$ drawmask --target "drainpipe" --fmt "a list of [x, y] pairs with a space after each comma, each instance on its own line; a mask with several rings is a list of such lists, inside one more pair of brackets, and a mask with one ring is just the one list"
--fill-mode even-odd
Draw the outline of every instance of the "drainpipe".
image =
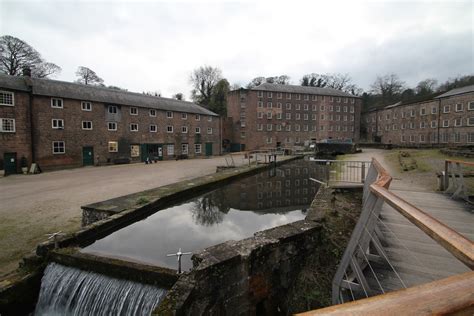
[[438, 101], [438, 115], [437, 132], [437, 143], [439, 146], [440, 142], [440, 129], [441, 113], [441, 98], [439, 98]]
[[29, 117], [30, 133], [31, 159], [31, 163], [35, 163], [35, 149], [34, 136], [33, 115], [33, 83], [31, 77], [31, 68], [27, 67], [23, 69], [23, 75], [25, 78], [26, 85], [28, 86], [28, 92], [29, 98], [28, 105]]

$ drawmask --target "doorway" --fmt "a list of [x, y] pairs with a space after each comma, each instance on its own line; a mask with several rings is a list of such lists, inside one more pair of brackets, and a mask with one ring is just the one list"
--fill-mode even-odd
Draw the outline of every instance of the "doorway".
[[94, 160], [93, 147], [91, 146], [85, 146], [87, 147], [83, 147], [82, 153], [83, 159], [83, 166], [87, 166], [94, 165]]
[[14, 153], [4, 153], [4, 168], [5, 176], [11, 174], [16, 174], [17, 172], [17, 156], [16, 152]]

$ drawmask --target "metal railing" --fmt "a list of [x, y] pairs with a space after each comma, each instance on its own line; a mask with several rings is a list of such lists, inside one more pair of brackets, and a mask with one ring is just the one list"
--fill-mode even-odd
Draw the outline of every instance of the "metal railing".
[[[471, 241], [398, 196], [389, 190], [392, 178], [374, 158], [365, 178], [363, 193], [363, 201], [362, 212], [349, 241], [337, 271], [333, 279], [332, 298], [334, 306], [305, 313], [305, 315], [332, 314], [359, 314], [380, 315], [388, 311], [399, 314], [411, 314], [418, 315], [434, 313], [449, 313], [472, 308], [474, 304], [474, 295], [472, 291], [474, 284], [474, 271], [436, 280], [426, 272], [427, 280], [411, 285], [402, 277], [402, 273], [395, 268], [381, 242], [382, 229], [387, 233], [393, 234], [394, 242], [400, 242], [399, 238], [388, 225], [381, 220], [382, 206], [385, 211], [396, 211], [440, 245], [471, 270], [474, 269], [474, 245]], [[404, 252], [410, 256], [412, 261], [424, 267], [416, 251], [405, 248]], [[389, 277], [389, 282], [384, 282], [376, 272], [377, 264], [384, 265], [383, 274]]]
[[467, 177], [474, 177], [474, 162], [470, 162], [455, 160], [445, 160], [444, 181], [443, 187], [446, 193], [450, 193], [452, 198], [458, 198], [473, 203], [470, 200], [470, 189], [467, 183]]
[[318, 164], [327, 166], [326, 170], [325, 179], [318, 179], [326, 182], [330, 186], [336, 186], [339, 184], [361, 184], [365, 183], [366, 179], [371, 163], [370, 161], [353, 161], [335, 160], [331, 160], [315, 159], [314, 162]]

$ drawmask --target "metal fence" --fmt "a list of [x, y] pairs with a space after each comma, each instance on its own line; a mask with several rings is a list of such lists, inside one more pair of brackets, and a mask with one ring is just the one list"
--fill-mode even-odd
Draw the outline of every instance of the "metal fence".
[[323, 165], [327, 166], [325, 175], [325, 179], [317, 179], [325, 182], [331, 186], [336, 186], [340, 184], [361, 184], [365, 183], [367, 175], [371, 162], [369, 161], [355, 161], [333, 160], [329, 160], [315, 159], [314, 162], [319, 165]]

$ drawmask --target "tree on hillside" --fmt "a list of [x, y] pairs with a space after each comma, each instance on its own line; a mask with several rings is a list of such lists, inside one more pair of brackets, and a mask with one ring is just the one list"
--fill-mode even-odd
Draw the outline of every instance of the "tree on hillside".
[[347, 74], [341, 74], [337, 73], [331, 74], [322, 74], [313, 73], [304, 75], [300, 81], [301, 86], [308, 86], [324, 88], [331, 88], [343, 91], [355, 95], [360, 95], [363, 91], [359, 87], [352, 82], [352, 78]]
[[426, 79], [424, 80], [419, 82], [416, 87], [416, 92], [417, 96], [423, 96], [432, 94], [435, 92], [437, 84], [437, 80], [435, 79]]
[[201, 105], [209, 106], [211, 99], [212, 90], [216, 85], [222, 78], [222, 72], [219, 68], [215, 67], [207, 66], [201, 66], [193, 71], [191, 75], [189, 80], [193, 87], [192, 93], [192, 97], [193, 101]]
[[399, 97], [403, 90], [405, 83], [399, 79], [398, 75], [394, 73], [382, 76], [377, 76], [376, 80], [371, 86], [373, 94], [380, 95], [381, 97], [382, 104], [389, 104], [395, 101]]
[[177, 99], [175, 100], [180, 100], [184, 101], [185, 99], [184, 94], [182, 93], [177, 93], [173, 95], [172, 98]]
[[253, 79], [247, 84], [247, 88], [250, 89], [260, 85], [263, 83], [268, 83], [286, 85], [290, 84], [290, 77], [286, 75], [279, 75], [281, 76], [263, 77], [264, 76], [257, 77]]
[[61, 68], [53, 63], [46, 62], [36, 50], [28, 44], [20, 39], [8, 35], [0, 36], [0, 72], [14, 76], [22, 75], [23, 69], [27, 68], [31, 69], [31, 76], [38, 78], [43, 78], [57, 74], [61, 71]]
[[442, 92], [457, 88], [458, 88], [470, 85], [474, 85], [474, 75], [465, 75], [463, 76], [459, 76], [453, 79], [451, 78], [449, 79], [444, 83], [439, 86], [437, 90], [438, 92]]
[[225, 116], [227, 112], [227, 96], [230, 90], [230, 86], [229, 82], [225, 79], [221, 79], [214, 87], [211, 94], [211, 97], [208, 109], [220, 115]]
[[75, 81], [86, 85], [102, 85], [104, 81], [104, 80], [97, 75], [94, 71], [89, 68], [83, 66], [79, 66], [76, 72], [76, 76], [79, 78]]

